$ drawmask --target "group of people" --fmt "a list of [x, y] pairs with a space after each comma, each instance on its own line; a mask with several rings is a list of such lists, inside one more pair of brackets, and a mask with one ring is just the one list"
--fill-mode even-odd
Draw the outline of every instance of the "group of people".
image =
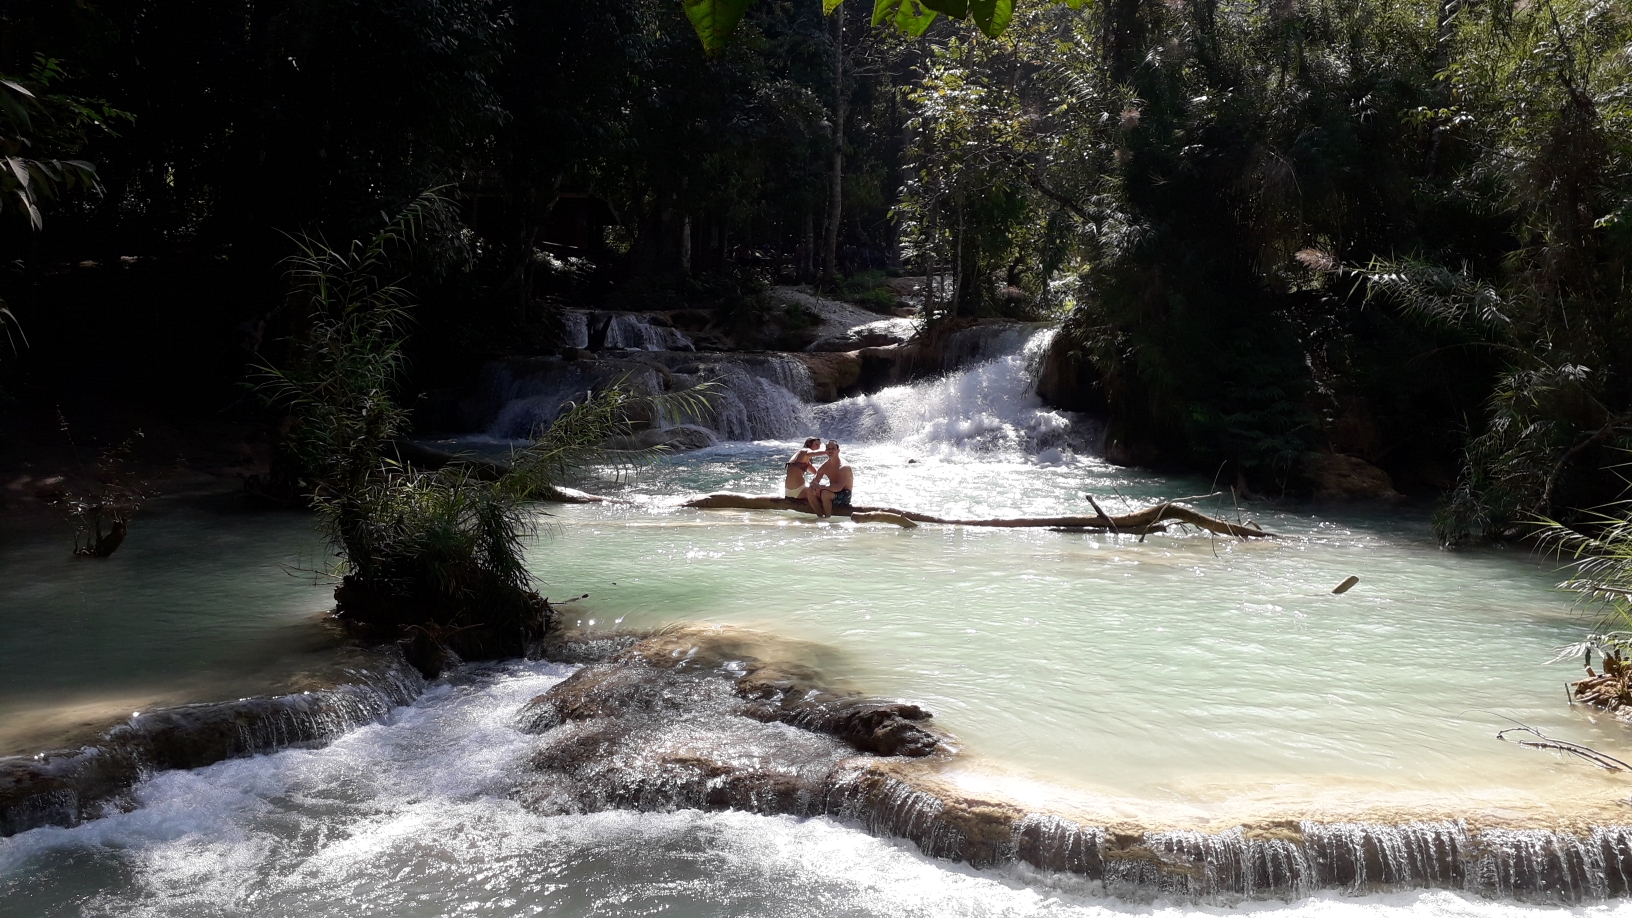
[[[790, 499], [806, 501], [819, 519], [831, 518], [835, 507], [850, 507], [853, 481], [853, 468], [841, 457], [839, 442], [829, 439], [824, 446], [820, 437], [813, 437], [805, 440], [802, 447], [786, 463], [784, 496]], [[819, 455], [826, 458], [819, 467], [813, 460]]]

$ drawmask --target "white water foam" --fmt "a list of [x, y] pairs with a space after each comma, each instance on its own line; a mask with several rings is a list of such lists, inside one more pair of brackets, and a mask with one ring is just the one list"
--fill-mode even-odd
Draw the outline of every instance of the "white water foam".
[[516, 663], [468, 670], [396, 713], [390, 723], [361, 729], [320, 750], [296, 750], [155, 776], [137, 789], [142, 808], [71, 829], [41, 829], [0, 841], [0, 912], [11, 918], [62, 914], [138, 916], [580, 915], [973, 916], [1147, 916], [1153, 918], [1251, 913], [1272, 918], [1415, 918], [1422, 915], [1497, 918], [1632, 916], [1630, 905], [1536, 908], [1436, 891], [1349, 898], [1326, 894], [1291, 903], [1257, 902], [1234, 908], [1130, 903], [1099, 896], [1093, 883], [1025, 868], [981, 871], [925, 858], [909, 844], [878, 839], [836, 821], [693, 811], [542, 817], [524, 811], [506, 796], [524, 768], [531, 738], [516, 732], [511, 718], [522, 703], [560, 680], [566, 667]]
[[651, 351], [682, 350], [688, 351], [695, 349], [693, 343], [687, 335], [673, 328], [653, 325], [648, 316], [628, 313], [616, 313], [604, 317], [605, 327], [604, 347], [608, 349], [622, 349]]
[[712, 396], [712, 412], [691, 421], [713, 430], [721, 439], [740, 441], [795, 438], [810, 428], [812, 422], [807, 399], [812, 388], [808, 371], [803, 365], [782, 356], [751, 362], [724, 360], [712, 365], [707, 376], [718, 385]]
[[987, 457], [1033, 457], [1042, 462], [1059, 461], [1066, 453], [1091, 451], [1097, 430], [1080, 418], [1046, 407], [1035, 392], [1036, 369], [1055, 331], [1013, 328], [1000, 335], [971, 336], [955, 349], [970, 356], [997, 354], [989, 360], [952, 371], [937, 379], [903, 385], [813, 408], [812, 413], [823, 435], [843, 441], [869, 443], [894, 442], [912, 454], [942, 456], [971, 453]]

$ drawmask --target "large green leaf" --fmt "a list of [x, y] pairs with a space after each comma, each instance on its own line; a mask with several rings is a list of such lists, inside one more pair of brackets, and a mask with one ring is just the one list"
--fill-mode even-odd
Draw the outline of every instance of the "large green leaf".
[[990, 37], [995, 38], [1003, 32], [1012, 17], [1014, 0], [968, 0], [975, 21], [983, 33]]
[[928, 9], [940, 12], [957, 19], [967, 19], [969, 8], [969, 0], [920, 0], [921, 4]]
[[703, 45], [706, 52], [712, 54], [721, 50], [753, 0], [683, 0], [685, 11]]
[[922, 36], [939, 13], [929, 8], [920, 0], [875, 0], [875, 6], [872, 22], [875, 26], [887, 21], [892, 23], [901, 31], [911, 37]]
[[823, 11], [824, 15], [829, 15], [842, 4], [845, 0], [823, 0]]

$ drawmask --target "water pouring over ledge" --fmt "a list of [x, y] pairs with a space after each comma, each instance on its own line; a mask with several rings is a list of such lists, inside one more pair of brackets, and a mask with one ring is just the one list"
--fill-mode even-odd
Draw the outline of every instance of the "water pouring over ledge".
[[[1176, 825], [1157, 841], [1213, 867], [1198, 876], [1220, 882], [1244, 858], [1267, 876], [1294, 876], [1298, 863], [1285, 838], [1204, 834], [1178, 824], [1226, 825], [1241, 814], [1339, 815], [1359, 798], [1383, 803], [1394, 815], [1484, 807], [1487, 817], [1582, 826], [1583, 845], [1566, 851], [1544, 834], [1526, 835], [1538, 862], [1592, 865], [1583, 897], [1619, 891], [1588, 827], [1625, 796], [1614, 781], [1491, 739], [1472, 697], [1559, 733], [1613, 747], [1621, 728], [1572, 713], [1561, 702], [1560, 671], [1541, 667], [1547, 648], [1575, 632], [1572, 611], [1548, 589], [1552, 575], [1519, 556], [1434, 553], [1421, 523], [1328, 509], [1265, 516], [1265, 526], [1295, 535], [1272, 552], [1208, 539], [1154, 538], [1145, 545], [1101, 537], [927, 529], [911, 533], [793, 521], [774, 514], [706, 515], [674, 509], [676, 491], [770, 490], [786, 443], [731, 443], [693, 455], [627, 490], [635, 506], [564, 509], [533, 557], [551, 595], [592, 593], [572, 608], [587, 628], [707, 620], [746, 623], [830, 647], [821, 670], [867, 690], [925, 702], [971, 754], [947, 776], [972, 795], [992, 790], [1104, 812], [1105, 820], [1164, 817]], [[843, 821], [703, 813], [528, 815], [509, 803], [508, 788], [529, 745], [505, 719], [563, 674], [548, 666], [516, 664], [462, 675], [414, 704], [329, 746], [158, 776], [142, 788], [144, 808], [74, 830], [28, 833], [6, 850], [1, 891], [49, 906], [41, 891], [83, 889], [88, 913], [166, 913], [207, 896], [228, 913], [348, 913], [371, 904], [403, 913], [477, 907], [515, 914], [542, 907], [578, 912], [664, 902], [680, 913], [1078, 914], [1128, 907], [1078, 896], [1108, 888], [1024, 868], [961, 871], [843, 827]], [[951, 377], [835, 407], [828, 432], [851, 438], [870, 499], [963, 516], [1081, 511], [1081, 491], [1104, 495], [1108, 510], [1201, 487], [1102, 465], [1073, 417], [1058, 440], [1023, 382], [987, 363]], [[1320, 846], [1358, 845], [1376, 881], [1401, 882], [1403, 863], [1450, 871], [1434, 853], [1467, 838], [1455, 821], [1427, 820], [1399, 829], [1363, 825], [1303, 834]], [[1341, 903], [1310, 899], [1290, 911], [1451, 911], [1492, 915], [1514, 907], [1433, 893]], [[1088, 857], [1086, 841], [1059, 823], [1027, 827], [1063, 858]], [[1333, 881], [1314, 882], [1258, 884], [1261, 893], [1295, 897]], [[1363, 586], [1340, 598], [1325, 592], [1352, 569], [1364, 572]], [[988, 399], [994, 388], [1013, 384], [1018, 396]], [[1206, 896], [1205, 886], [1162, 893]]]

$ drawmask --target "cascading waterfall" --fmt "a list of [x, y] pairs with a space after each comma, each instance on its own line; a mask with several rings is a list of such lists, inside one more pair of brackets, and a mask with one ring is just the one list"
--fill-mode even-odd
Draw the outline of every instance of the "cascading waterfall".
[[691, 351], [694, 346], [690, 338], [674, 328], [654, 325], [648, 316], [628, 313], [614, 313], [597, 317], [596, 321], [604, 324], [604, 338], [600, 347], [614, 350], [621, 349], [647, 351]]
[[[613, 371], [589, 363], [556, 361], [549, 363], [546, 372], [530, 371], [529, 362], [496, 361], [483, 369], [478, 385], [482, 402], [489, 407], [484, 411], [490, 418], [485, 425], [486, 435], [502, 439], [523, 439], [549, 426], [568, 403], [582, 401], [588, 392], [614, 378]], [[661, 377], [657, 370], [649, 367], [627, 368], [617, 377], [638, 390], [661, 391]]]
[[488, 436], [500, 439], [523, 439], [552, 422], [569, 402], [581, 401], [590, 390], [614, 382], [651, 394], [685, 389], [703, 382], [712, 384], [711, 411], [685, 420], [726, 440], [782, 439], [800, 435], [812, 426], [807, 402], [814, 391], [809, 371], [799, 360], [781, 355], [695, 355], [675, 353], [653, 354], [630, 360], [565, 361], [558, 358], [523, 358], [494, 362], [484, 367], [478, 385], [479, 420]]
[[799, 436], [812, 427], [808, 398], [812, 387], [808, 370], [801, 363], [784, 357], [765, 357], [751, 361], [719, 361], [700, 373], [699, 378], [713, 382], [717, 386], [712, 395], [712, 412], [692, 421], [712, 430], [723, 440], [787, 439]]
[[1065, 451], [1090, 450], [1097, 432], [1086, 420], [1046, 407], [1035, 392], [1036, 369], [1054, 335], [1053, 329], [1007, 325], [979, 326], [955, 334], [947, 358], [950, 365], [981, 356], [989, 358], [931, 380], [903, 385], [813, 408], [812, 413], [823, 435], [845, 441], [898, 443], [907, 451], [934, 454], [953, 452], [1015, 454], [1055, 460]]

